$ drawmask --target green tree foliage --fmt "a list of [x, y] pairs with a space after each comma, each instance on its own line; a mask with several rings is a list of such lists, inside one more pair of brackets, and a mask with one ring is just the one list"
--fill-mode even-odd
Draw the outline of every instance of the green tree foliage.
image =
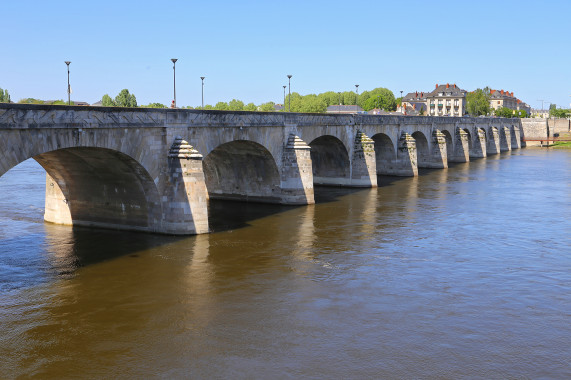
[[4, 91], [1, 87], [0, 89], [0, 103], [10, 103], [10, 96], [7, 89], [5, 90]]
[[148, 108], [168, 108], [167, 106], [161, 103], [155, 102], [156, 103], [151, 103], [147, 105], [142, 105], [139, 107]]
[[241, 101], [236, 99], [232, 99], [228, 104], [228, 110], [233, 111], [242, 111], [244, 108], [244, 103]]
[[215, 110], [229, 110], [229, 108], [228, 103], [224, 102], [218, 102], [214, 107]]
[[262, 112], [274, 112], [275, 110], [274, 105], [275, 107], [275, 103], [273, 102], [262, 103], [258, 108], [258, 110]]
[[395, 111], [397, 106], [396, 100], [394, 96], [393, 92], [388, 89], [384, 88], [377, 88], [367, 93], [368, 96], [364, 103], [362, 103], [362, 108], [367, 111], [372, 109], [377, 108], [387, 111]]
[[551, 109], [550, 107], [549, 115], [552, 117], [557, 118], [568, 118], [571, 114], [571, 109], [559, 109], [555, 108]]
[[520, 110], [516, 111], [516, 116], [520, 118], [527, 118], [528, 116], [527, 112], [524, 110]]
[[107, 107], [112, 107], [116, 106], [112, 98], [107, 94], [105, 94], [102, 98], [102, 106]]
[[257, 111], [257, 108], [255, 104], [253, 103], [249, 103], [245, 105], [243, 109], [245, 111]]
[[19, 100], [18, 103], [25, 104], [45, 104], [45, 101], [39, 99], [31, 98], [26, 98]]
[[486, 115], [490, 113], [490, 95], [489, 91], [485, 92], [487, 91], [478, 88], [476, 91], [470, 92], [466, 95], [466, 109], [467, 113], [471, 115], [476, 117], [482, 115]]
[[137, 107], [137, 103], [135, 95], [129, 93], [128, 89], [124, 89], [115, 97], [114, 102], [118, 107]]
[[502, 107], [495, 110], [495, 115], [499, 117], [511, 118], [516, 117], [516, 111], [506, 107]]

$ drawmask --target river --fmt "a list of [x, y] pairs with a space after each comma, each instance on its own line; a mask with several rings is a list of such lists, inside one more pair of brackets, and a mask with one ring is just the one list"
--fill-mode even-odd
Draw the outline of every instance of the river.
[[381, 178], [377, 189], [316, 188], [316, 206], [294, 207], [214, 201], [210, 206], [211, 235], [177, 237], [58, 226], [43, 223], [44, 171], [31, 159], [0, 177], [0, 378], [78, 378], [313, 379], [442, 378], [556, 378], [571, 378], [571, 151], [523, 149], [455, 165], [446, 170], [427, 170], [416, 178]]

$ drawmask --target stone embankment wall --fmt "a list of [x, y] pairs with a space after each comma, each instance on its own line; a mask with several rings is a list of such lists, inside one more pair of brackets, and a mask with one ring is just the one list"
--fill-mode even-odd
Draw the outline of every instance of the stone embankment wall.
[[537, 118], [528, 118], [524, 119], [521, 119], [521, 124], [525, 140], [526, 146], [540, 146], [540, 141], [528, 141], [533, 140], [547, 139], [548, 134], [548, 130], [547, 119]]
[[571, 131], [571, 120], [567, 119], [555, 118], [549, 118], [551, 119], [547, 119], [548, 123], [549, 131], [550, 136], [553, 136], [554, 133], [566, 133]]

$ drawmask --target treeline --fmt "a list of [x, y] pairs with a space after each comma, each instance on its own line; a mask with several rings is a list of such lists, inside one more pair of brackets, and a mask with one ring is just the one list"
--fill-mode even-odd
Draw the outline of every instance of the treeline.
[[555, 107], [551, 107], [549, 111], [549, 115], [552, 117], [557, 118], [567, 118], [571, 117], [571, 109], [564, 109], [560, 108], [558, 109]]
[[490, 105], [490, 87], [486, 87], [482, 89], [478, 88], [477, 90], [467, 93], [466, 98], [466, 112], [470, 115], [475, 117], [483, 115], [494, 115], [500, 117], [512, 118], [513, 117], [525, 118], [529, 116], [525, 110], [514, 110], [506, 107], [502, 107], [494, 110]]

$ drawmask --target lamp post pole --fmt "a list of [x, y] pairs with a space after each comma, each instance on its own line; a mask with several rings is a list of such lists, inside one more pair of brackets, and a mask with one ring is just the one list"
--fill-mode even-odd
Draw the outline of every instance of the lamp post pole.
[[401, 96], [401, 111], [402, 113], [403, 105], [403, 90], [400, 90]]
[[[288, 112], [291, 112], [291, 81], [292, 75], [287, 75], [288, 79], [288, 86], [289, 97], [288, 101], [289, 105], [288, 108]], [[285, 107], [285, 104], [284, 105]]]
[[357, 84], [355, 85], [356, 89], [356, 104], [358, 107], [358, 94], [359, 96], [358, 92], [358, 89], [359, 85]]
[[203, 75], [201, 78], [200, 76], [202, 83], [202, 110], [204, 110], [204, 81], [205, 77]]
[[65, 62], [67, 66], [67, 85], [68, 101], [68, 105], [70, 105], [71, 104], [70, 97], [71, 90], [70, 85], [70, 71], [69, 66], [71, 62], [72, 61], [65, 61]]
[[288, 86], [284, 85], [283, 86], [283, 92], [284, 90], [283, 99], [284, 99], [283, 102], [283, 109], [285, 113], [285, 108], [286, 92], [286, 87]]
[[174, 95], [173, 104], [174, 108], [176, 108], [176, 70], [175, 65], [178, 59], [174, 58], [170, 59], [173, 63], [173, 97]]

